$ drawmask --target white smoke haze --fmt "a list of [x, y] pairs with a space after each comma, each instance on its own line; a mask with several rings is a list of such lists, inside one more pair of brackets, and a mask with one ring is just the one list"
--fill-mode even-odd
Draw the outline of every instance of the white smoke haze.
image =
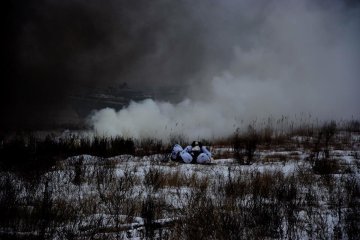
[[[125, 109], [117, 112], [109, 108], [101, 110], [94, 114], [91, 119], [98, 134], [113, 135], [120, 135], [125, 137], [138, 138], [156, 138], [166, 140], [171, 136], [180, 135], [193, 138], [209, 138], [229, 133], [233, 130], [234, 119], [226, 119], [226, 112], [220, 111], [213, 111], [213, 105], [187, 100], [177, 104], [172, 104], [164, 102], [157, 102], [150, 99], [138, 103], [133, 102]], [[231, 123], [227, 126], [225, 123]]]
[[[132, 102], [128, 107], [116, 112], [111, 109], [104, 109], [96, 112], [89, 118], [94, 129], [98, 134], [115, 135], [137, 138], [149, 137], [167, 140], [172, 135], [180, 134], [190, 138], [212, 138], [228, 136], [238, 127], [245, 126], [255, 119], [278, 118], [282, 116], [292, 117], [300, 113], [305, 113], [321, 120], [331, 120], [360, 118], [360, 86], [360, 18], [359, 9], [345, 7], [339, 2], [316, 4], [310, 1], [273, 1], [267, 3], [260, 1], [233, 1], [229, 0], [216, 4], [197, 3], [190, 7], [193, 18], [203, 25], [202, 40], [208, 50], [204, 52], [205, 63], [198, 72], [184, 81], [184, 87], [188, 87], [188, 93], [180, 103], [161, 102], [148, 99], [142, 102]], [[160, 81], [171, 82], [171, 78]]]

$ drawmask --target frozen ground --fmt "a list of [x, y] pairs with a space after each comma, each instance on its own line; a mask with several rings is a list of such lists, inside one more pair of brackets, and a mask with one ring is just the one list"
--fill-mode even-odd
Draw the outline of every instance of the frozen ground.
[[[170, 161], [166, 155], [158, 154], [141, 157], [126, 155], [104, 158], [88, 155], [80, 155], [57, 161], [52, 170], [43, 175], [37, 183], [29, 183], [10, 172], [3, 172], [1, 178], [2, 182], [10, 182], [10, 190], [17, 192], [14, 196], [16, 211], [24, 211], [27, 218], [20, 221], [23, 225], [18, 225], [17, 231], [11, 224], [0, 229], [1, 234], [28, 237], [44, 237], [52, 239], [64, 239], [72, 237], [76, 239], [141, 239], [145, 238], [172, 239], [210, 238], [217, 239], [262, 238], [307, 239], [322, 238], [331, 239], [335, 238], [352, 239], [359, 230], [358, 226], [360, 203], [360, 162], [359, 138], [353, 135], [351, 141], [341, 147], [332, 146], [329, 159], [321, 160], [331, 162], [330, 172], [325, 174], [314, 171], [315, 161], [312, 157], [315, 153], [301, 145], [303, 139], [299, 137], [291, 139], [300, 146], [286, 151], [285, 147], [267, 148], [259, 148], [255, 153], [253, 163], [241, 166], [235, 158], [220, 157], [208, 165], [186, 164]], [[232, 147], [214, 147], [210, 150], [218, 156], [232, 156]], [[319, 159], [324, 154], [320, 150]]]

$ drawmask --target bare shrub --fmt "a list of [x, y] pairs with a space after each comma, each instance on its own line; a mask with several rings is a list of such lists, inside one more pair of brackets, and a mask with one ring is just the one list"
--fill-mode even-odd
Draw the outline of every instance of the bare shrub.
[[276, 153], [278, 154], [274, 153], [276, 154], [267, 155], [262, 159], [264, 160], [262, 161], [271, 163], [274, 162], [285, 162], [287, 161], [289, 156], [284, 154]]
[[319, 159], [314, 162], [313, 169], [315, 173], [320, 174], [332, 174], [339, 173], [341, 169], [341, 166], [340, 166], [338, 161], [334, 159]]
[[164, 178], [166, 179], [165, 184], [166, 186], [171, 187], [176, 187], [187, 186], [189, 181], [188, 180], [186, 176], [178, 169], [176, 171], [170, 172], [164, 174]]
[[243, 178], [243, 174], [240, 173], [235, 175], [235, 177], [230, 167], [228, 169], [228, 179], [224, 183], [219, 185], [219, 187], [218, 191], [224, 191], [226, 197], [231, 198], [245, 197], [249, 190], [249, 184], [247, 180]]
[[332, 121], [328, 123], [324, 123], [324, 124], [321, 129], [321, 131], [324, 137], [324, 141], [325, 146], [324, 148], [325, 158], [329, 159], [328, 158], [330, 157], [329, 152], [329, 145], [331, 140], [334, 136], [336, 132], [337, 128], [336, 122], [334, 121]]
[[[278, 238], [282, 235], [281, 224], [281, 205], [275, 200], [276, 194], [262, 188], [258, 193], [256, 188], [261, 185], [268, 186], [265, 182], [273, 178], [274, 183], [278, 177], [270, 174], [255, 174], [251, 177], [250, 173], [237, 174], [233, 170], [229, 168], [229, 174], [227, 179], [218, 186], [218, 190], [224, 194], [217, 194], [215, 198], [211, 197], [207, 192], [200, 189], [194, 189], [189, 197], [189, 203], [184, 212], [185, 216], [175, 228], [176, 238], [187, 239], [224, 239], [259, 238]], [[275, 186], [281, 186], [280, 183]]]
[[137, 142], [137, 146], [135, 154], [139, 156], [148, 156], [154, 154], [165, 153], [169, 150], [167, 146], [164, 146], [163, 142], [161, 140], [149, 138], [145, 138], [147, 139], [142, 139], [138, 141]]
[[263, 129], [262, 137], [262, 141], [268, 146], [270, 146], [272, 143], [274, 132], [273, 128], [270, 126], [268, 126]]
[[170, 134], [170, 139], [169, 141], [170, 147], [174, 146], [175, 144], [179, 144], [181, 146], [186, 146], [186, 143], [187, 145], [189, 141], [184, 135], [178, 134], [172, 134], [171, 136]]
[[358, 120], [352, 120], [348, 121], [345, 125], [345, 129], [349, 132], [360, 132], [360, 121]]
[[217, 212], [212, 199], [208, 197], [205, 193], [198, 189], [194, 189], [196, 190], [192, 191], [188, 201], [189, 202], [188, 206], [184, 211], [185, 216], [180, 220], [176, 226], [175, 234], [177, 235], [173, 237], [183, 239], [214, 239], [214, 231], [219, 228], [216, 225], [217, 220], [216, 216], [216, 212]]
[[80, 185], [84, 180], [84, 171], [83, 160], [83, 156], [80, 156], [76, 162], [75, 163], [75, 176], [73, 182], [76, 185]]
[[151, 192], [159, 190], [159, 189], [164, 187], [166, 184], [167, 179], [163, 172], [158, 168], [151, 166], [147, 172], [145, 169], [144, 180], [144, 185], [147, 187], [151, 188]]
[[14, 178], [11, 174], [7, 173], [3, 173], [0, 179], [0, 213], [1, 211], [0, 218], [0, 226], [8, 228], [15, 228], [14, 231], [17, 229], [15, 227], [20, 213], [19, 204], [19, 199], [20, 191], [19, 187]]
[[97, 176], [97, 189], [101, 204], [104, 208], [100, 209], [111, 215], [111, 219], [114, 223], [115, 228], [120, 228], [121, 224], [125, 223], [126, 219], [120, 216], [125, 215], [129, 217], [126, 220], [131, 220], [134, 215], [136, 211], [136, 202], [133, 195], [134, 191], [134, 187], [138, 182], [137, 177], [126, 167], [123, 171], [123, 176], [117, 178], [113, 168], [109, 169], [109, 168], [104, 167], [98, 169]]
[[244, 134], [240, 134], [240, 129], [237, 129], [234, 135], [233, 140], [234, 158], [241, 164], [250, 164], [253, 160], [255, 151], [257, 146], [259, 142], [259, 136], [253, 126], [249, 125], [246, 133]]
[[145, 200], [142, 201], [141, 212], [141, 216], [144, 220], [145, 235], [144, 238], [149, 239], [154, 239], [156, 233], [159, 233], [161, 237], [162, 235], [162, 229], [167, 226], [164, 226], [167, 224], [164, 224], [158, 221], [157, 220], [163, 217], [162, 213], [166, 207], [167, 206], [164, 200], [160, 198], [155, 198], [152, 194], [148, 194], [145, 199]]
[[346, 180], [345, 184], [346, 194], [347, 194], [346, 201], [347, 207], [348, 207], [345, 213], [345, 228], [347, 235], [350, 239], [355, 239], [359, 236], [360, 232], [359, 221], [360, 223], [360, 184], [359, 179], [352, 175], [351, 177]]

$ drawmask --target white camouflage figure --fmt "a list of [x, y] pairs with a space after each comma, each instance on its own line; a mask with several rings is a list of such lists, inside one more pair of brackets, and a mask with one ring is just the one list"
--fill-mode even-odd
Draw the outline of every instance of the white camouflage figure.
[[185, 163], [195, 163], [195, 162], [200, 164], [209, 163], [211, 162], [211, 158], [212, 156], [210, 151], [204, 146], [199, 142], [198, 141], [194, 141], [191, 145], [187, 146], [184, 150], [179, 144], [176, 144], [173, 148], [171, 155], [171, 159], [174, 160], [179, 160], [184, 162]]

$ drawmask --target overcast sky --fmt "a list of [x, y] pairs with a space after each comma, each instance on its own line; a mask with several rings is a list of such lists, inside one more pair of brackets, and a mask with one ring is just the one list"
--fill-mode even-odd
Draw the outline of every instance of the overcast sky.
[[359, 117], [360, 87], [360, 15], [358, 1], [307, 1], [223, 0], [194, 1], [186, 0], [173, 1], [161, 0], [121, 0], [31, 0], [27, 1], [14, 0], [5, 2], [2, 11], [5, 25], [2, 43], [7, 63], [3, 72], [1, 92], [2, 127], [10, 125], [17, 126], [26, 125], [27, 121], [38, 121], [51, 112], [66, 104], [66, 96], [80, 86], [102, 86], [124, 82], [135, 88], [156, 88], [160, 86], [172, 86], [185, 89], [183, 99], [190, 99], [193, 106], [207, 102], [213, 103], [207, 107], [216, 111], [225, 107], [229, 110], [222, 115], [248, 118], [259, 116], [289, 114], [308, 112], [322, 118]]

